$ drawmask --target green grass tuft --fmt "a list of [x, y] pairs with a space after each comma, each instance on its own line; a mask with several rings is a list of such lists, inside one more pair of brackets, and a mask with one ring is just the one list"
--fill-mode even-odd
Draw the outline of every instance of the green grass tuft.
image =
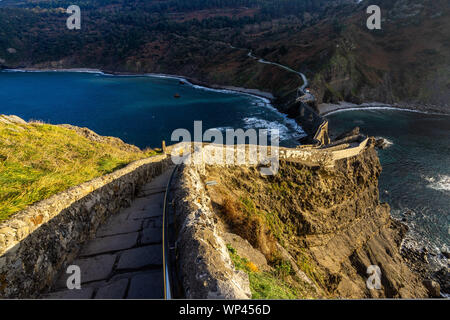
[[[227, 245], [230, 255], [230, 257], [236, 269], [241, 270], [247, 273], [249, 277], [251, 291], [252, 293], [252, 299], [297, 299], [300, 297], [299, 292], [285, 281], [283, 279], [282, 273], [286, 272], [286, 264], [272, 272], [260, 271], [256, 271], [252, 268], [252, 264], [246, 259], [239, 256], [236, 251], [231, 245]], [[290, 273], [290, 267], [288, 272]]]
[[30, 205], [69, 188], [124, 167], [130, 162], [151, 156], [155, 154], [153, 150], [143, 151], [126, 151], [118, 145], [113, 143], [101, 143], [90, 140], [70, 129], [42, 123], [14, 124], [0, 123], [0, 221], [8, 219], [12, 215]]

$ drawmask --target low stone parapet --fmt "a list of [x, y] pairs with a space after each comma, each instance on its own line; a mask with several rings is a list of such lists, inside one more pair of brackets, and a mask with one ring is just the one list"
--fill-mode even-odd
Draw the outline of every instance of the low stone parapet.
[[124, 168], [67, 190], [35, 204], [17, 213], [10, 219], [0, 224], [0, 298], [32, 298], [38, 296], [41, 291], [51, 286], [61, 267], [75, 258], [85, 241], [93, 237], [99, 225], [108, 217], [116, 213], [122, 208], [128, 206], [134, 198], [139, 188], [164, 171], [171, 163], [170, 157], [163, 155], [153, 157], [133, 162]]
[[246, 299], [251, 298], [250, 283], [246, 272], [236, 270], [230, 258], [226, 244], [218, 224], [216, 215], [212, 209], [211, 203], [201, 178], [204, 169], [204, 165], [182, 165], [177, 181], [177, 189], [175, 193], [174, 205], [178, 230], [177, 238], [178, 264], [179, 268], [178, 272], [181, 279], [185, 297], [189, 299]]

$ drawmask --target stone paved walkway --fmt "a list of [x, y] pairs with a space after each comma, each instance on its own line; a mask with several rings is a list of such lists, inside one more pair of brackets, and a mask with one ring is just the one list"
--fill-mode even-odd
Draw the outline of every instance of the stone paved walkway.
[[162, 240], [162, 214], [165, 189], [173, 168], [169, 168], [166, 172], [152, 181], [144, 187], [130, 207], [113, 216], [101, 226], [97, 232], [96, 237], [85, 244], [80, 254], [72, 264], [81, 267], [81, 290], [68, 290], [66, 284], [67, 279], [70, 275], [63, 272], [56, 284], [57, 291], [44, 295], [43, 299], [121, 299], [125, 298], [142, 299], [163, 298]]

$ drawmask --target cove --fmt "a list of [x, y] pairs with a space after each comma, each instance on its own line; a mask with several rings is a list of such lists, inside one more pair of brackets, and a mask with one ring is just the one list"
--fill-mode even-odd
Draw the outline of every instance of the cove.
[[[201, 120], [205, 129], [216, 128], [223, 131], [229, 128], [256, 129], [280, 129], [280, 146], [292, 147], [298, 144], [298, 139], [305, 135], [301, 127], [274, 108], [267, 99], [249, 95], [222, 90], [214, 90], [188, 84], [181, 85], [179, 79], [153, 76], [115, 76], [89, 72], [0, 72], [0, 113], [17, 115], [28, 121], [32, 119], [54, 124], [66, 123], [82, 127], [86, 127], [102, 135], [119, 137], [126, 142], [141, 147], [160, 147], [163, 139], [169, 144], [172, 132], [180, 127], [193, 133], [194, 121]], [[175, 93], [179, 95], [178, 99], [174, 98]]]

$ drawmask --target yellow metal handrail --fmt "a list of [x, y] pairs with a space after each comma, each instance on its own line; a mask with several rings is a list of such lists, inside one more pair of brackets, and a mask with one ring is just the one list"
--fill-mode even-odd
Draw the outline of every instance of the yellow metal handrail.
[[164, 284], [164, 299], [172, 299], [172, 289], [170, 271], [169, 243], [168, 232], [168, 219], [167, 215], [168, 199], [169, 191], [172, 180], [177, 167], [175, 167], [172, 172], [169, 180], [166, 187], [164, 199], [163, 210], [162, 236], [163, 254], [163, 262]]

